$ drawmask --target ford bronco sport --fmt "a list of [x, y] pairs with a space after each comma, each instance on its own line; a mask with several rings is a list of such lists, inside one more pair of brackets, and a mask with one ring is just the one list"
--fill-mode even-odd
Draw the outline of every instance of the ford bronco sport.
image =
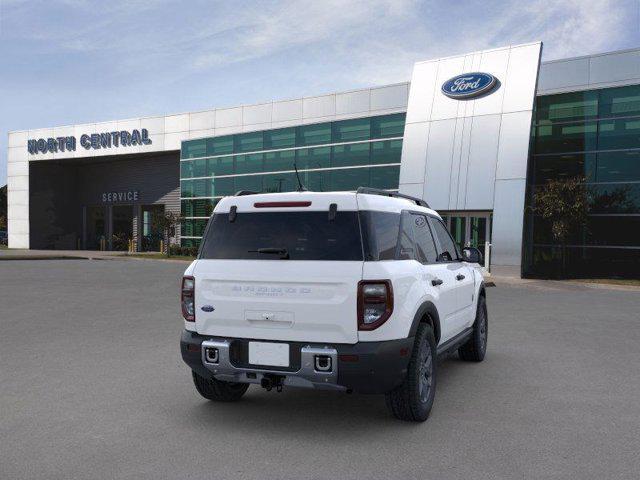
[[301, 192], [266, 194], [239, 194], [221, 199], [209, 220], [197, 258], [186, 270], [182, 283], [181, 303], [185, 329], [181, 339], [181, 356], [191, 369], [196, 390], [208, 400], [237, 401], [253, 382], [269, 390], [290, 386], [384, 394], [389, 411], [400, 420], [426, 421], [433, 404], [436, 384], [436, 357], [457, 350], [463, 361], [483, 361], [487, 343], [487, 310], [483, 278], [476, 264], [482, 261], [478, 249], [465, 248], [460, 252], [441, 219], [424, 201], [395, 193], [362, 188], [355, 192]]

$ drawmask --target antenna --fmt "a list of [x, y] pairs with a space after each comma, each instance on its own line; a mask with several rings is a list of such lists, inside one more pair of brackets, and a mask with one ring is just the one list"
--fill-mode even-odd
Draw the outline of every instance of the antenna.
[[301, 181], [297, 167], [296, 162], [293, 163], [293, 164], [296, 175], [296, 176], [298, 183], [298, 187], [297, 191], [300, 192], [307, 191], [307, 189]]

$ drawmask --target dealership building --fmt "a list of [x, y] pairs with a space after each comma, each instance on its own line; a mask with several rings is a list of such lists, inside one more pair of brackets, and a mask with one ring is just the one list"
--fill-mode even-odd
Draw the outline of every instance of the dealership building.
[[[490, 264], [529, 276], [553, 277], [561, 268], [570, 275], [639, 277], [640, 262], [640, 48], [540, 63], [542, 44], [537, 42], [418, 62], [409, 82], [287, 100], [163, 116], [10, 132], [8, 146], [8, 235], [10, 248], [53, 249], [118, 249], [157, 250], [160, 238], [153, 218], [169, 210], [183, 217], [171, 241], [186, 246], [197, 246], [213, 208], [220, 198], [242, 190], [272, 192], [296, 190], [295, 163], [306, 186], [313, 191], [354, 190], [361, 185], [419, 196], [442, 214], [458, 244], [490, 249]], [[586, 220], [573, 226], [562, 242], [558, 241], [551, 221], [541, 216], [536, 200], [549, 181], [578, 180], [587, 198]]]

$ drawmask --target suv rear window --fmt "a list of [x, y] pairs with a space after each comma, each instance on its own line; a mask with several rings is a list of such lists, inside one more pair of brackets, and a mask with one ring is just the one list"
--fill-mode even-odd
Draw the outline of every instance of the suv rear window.
[[235, 221], [230, 223], [228, 214], [215, 214], [210, 221], [199, 258], [209, 259], [276, 260], [283, 257], [279, 254], [267, 253], [258, 253], [258, 249], [285, 249], [290, 260], [363, 261], [362, 243], [357, 211], [337, 211], [335, 219], [329, 221], [329, 211], [287, 212], [265, 212], [237, 213]]

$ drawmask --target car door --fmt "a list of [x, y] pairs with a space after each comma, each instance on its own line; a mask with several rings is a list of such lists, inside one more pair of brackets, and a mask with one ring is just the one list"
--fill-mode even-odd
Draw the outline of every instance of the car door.
[[438, 252], [436, 263], [448, 272], [448, 277], [453, 284], [455, 300], [455, 307], [446, 325], [442, 326], [442, 339], [449, 339], [460, 333], [469, 326], [469, 310], [473, 302], [474, 282], [473, 273], [469, 267], [462, 261], [458, 250], [452, 237], [447, 229], [439, 218], [429, 217], [430, 223], [436, 240]]
[[457, 294], [456, 290], [457, 286], [454, 273], [446, 264], [437, 262], [437, 247], [426, 215], [413, 212], [410, 216], [416, 253], [414, 258], [421, 263], [423, 286], [426, 294], [432, 295], [440, 317], [441, 335], [440, 344], [450, 338], [448, 332], [452, 330], [452, 326], [455, 322], [458, 307]]

